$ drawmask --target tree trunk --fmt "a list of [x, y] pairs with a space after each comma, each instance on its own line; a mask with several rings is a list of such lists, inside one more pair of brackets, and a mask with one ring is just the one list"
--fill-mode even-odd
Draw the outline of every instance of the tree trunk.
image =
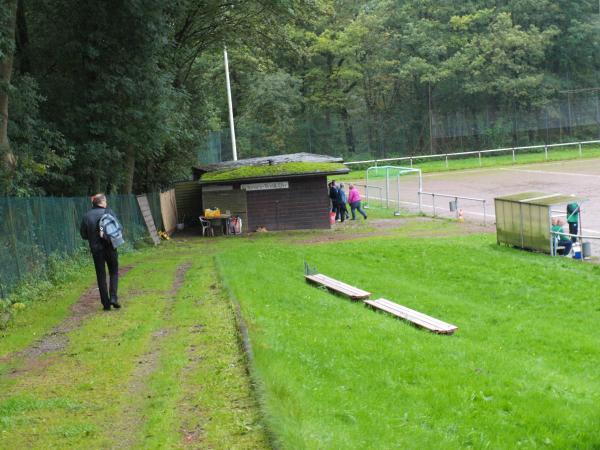
[[133, 190], [133, 186], [135, 169], [135, 151], [132, 145], [127, 151], [125, 165], [126, 163], [126, 176], [124, 190], [124, 194], [131, 194]]
[[8, 12], [8, 16], [5, 21], [1, 25], [6, 32], [4, 37], [7, 41], [4, 46], [6, 50], [5, 56], [0, 62], [0, 152], [3, 156], [4, 163], [8, 170], [13, 171], [16, 165], [16, 158], [10, 147], [10, 143], [8, 137], [8, 120], [9, 116], [8, 112], [9, 90], [13, 67], [15, 39], [15, 29], [17, 0], [3, 0], [2, 5]]
[[22, 74], [31, 72], [31, 65], [28, 50], [28, 46], [29, 42], [25, 10], [24, 4], [25, 0], [18, 0], [16, 14], [16, 38], [15, 36], [16, 44], [16, 52], [18, 64], [16, 69]]

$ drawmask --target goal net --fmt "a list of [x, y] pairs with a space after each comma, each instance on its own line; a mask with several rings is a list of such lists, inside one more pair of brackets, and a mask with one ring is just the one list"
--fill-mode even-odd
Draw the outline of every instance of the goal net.
[[[408, 194], [403, 192], [403, 183], [401, 183], [401, 177], [415, 173], [418, 177], [418, 192], [422, 191], [422, 174], [420, 169], [397, 166], [374, 166], [367, 169], [366, 174], [364, 190], [365, 194], [365, 207], [370, 208], [379, 207], [388, 209], [393, 208], [395, 216], [400, 214], [401, 194]], [[410, 190], [415, 190], [413, 186]]]

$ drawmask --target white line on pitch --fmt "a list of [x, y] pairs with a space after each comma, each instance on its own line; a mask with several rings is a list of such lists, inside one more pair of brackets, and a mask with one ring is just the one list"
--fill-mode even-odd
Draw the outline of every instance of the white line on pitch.
[[559, 172], [539, 170], [527, 169], [500, 168], [499, 170], [508, 171], [518, 172], [531, 173], [548, 175], [567, 176], [585, 177], [600, 178], [600, 175], [586, 174], [575, 173], [565, 172]]

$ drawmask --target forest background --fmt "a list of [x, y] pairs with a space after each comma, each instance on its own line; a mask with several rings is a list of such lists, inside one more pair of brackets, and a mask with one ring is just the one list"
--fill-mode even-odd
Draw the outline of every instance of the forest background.
[[600, 3], [587, 0], [389, 0], [371, 1], [291, 0], [203, 1], [181, 0], [78, 1], [72, 0], [2, 0], [0, 14], [0, 194], [15, 196], [47, 195], [64, 196], [86, 195], [98, 191], [125, 193], [153, 191], [189, 176], [192, 164], [228, 159], [230, 151], [223, 63], [224, 44], [229, 52], [239, 157], [307, 151], [354, 159], [477, 149], [580, 138], [597, 139], [600, 135]]

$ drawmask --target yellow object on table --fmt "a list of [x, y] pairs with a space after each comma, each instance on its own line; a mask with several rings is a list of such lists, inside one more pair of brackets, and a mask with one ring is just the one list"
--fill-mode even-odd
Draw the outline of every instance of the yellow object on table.
[[217, 218], [221, 216], [221, 213], [219, 208], [215, 208], [217, 209], [205, 209], [204, 213], [204, 217], [209, 218]]

